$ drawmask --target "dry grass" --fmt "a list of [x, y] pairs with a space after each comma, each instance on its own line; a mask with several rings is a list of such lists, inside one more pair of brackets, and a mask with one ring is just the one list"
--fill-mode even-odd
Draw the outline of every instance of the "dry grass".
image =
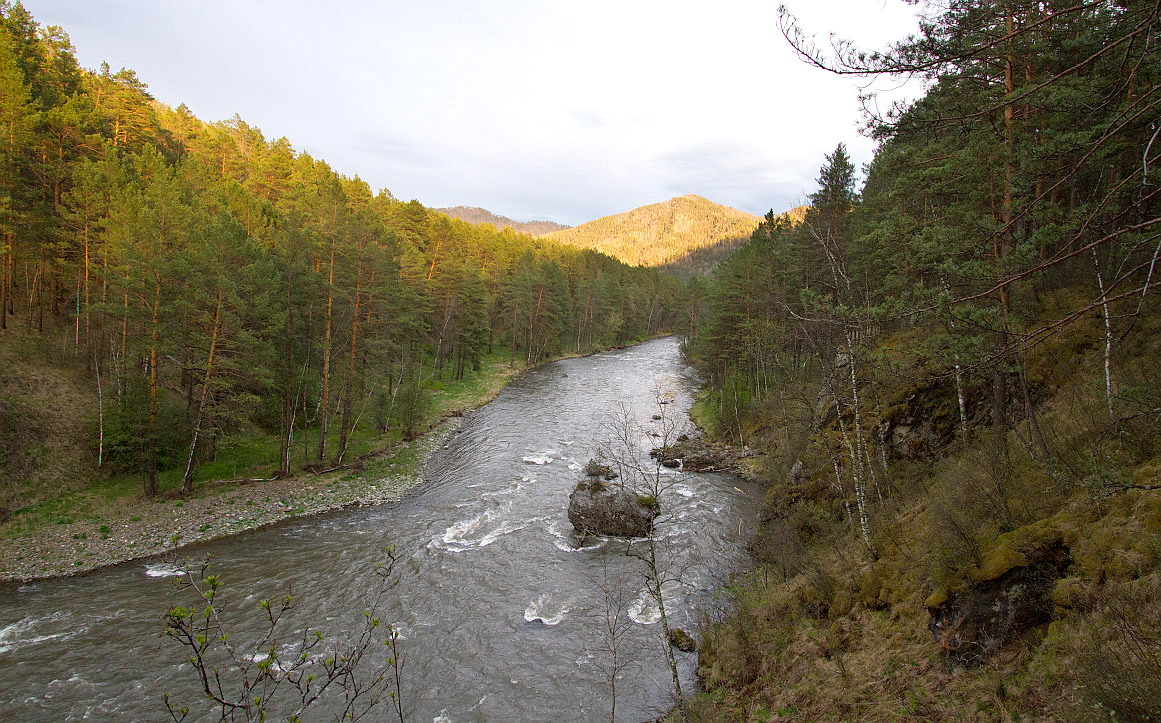
[[20, 458], [0, 467], [0, 484], [4, 485], [13, 507], [36, 502], [64, 491], [80, 489], [91, 481], [95, 458], [94, 451], [86, 444], [97, 405], [96, 388], [85, 382], [79, 370], [51, 365], [42, 361], [49, 354], [40, 338], [13, 323], [0, 339], [0, 400], [6, 402], [6, 425], [13, 434], [6, 442], [6, 456]]
[[[1161, 673], [1157, 672], [1161, 627], [1161, 441], [1155, 411], [1161, 404], [1161, 379], [1154, 370], [1161, 347], [1161, 323], [1147, 319], [1135, 346], [1116, 350], [1113, 378], [1121, 424], [1110, 424], [1104, 386], [1102, 327], [1081, 323], [1029, 353], [1026, 370], [1038, 402], [1037, 417], [1053, 455], [1048, 461], [1037, 459], [1019, 438], [1032, 439], [1018, 398], [1012, 403], [1017, 429], [1006, 438], [1010, 462], [994, 468], [989, 423], [981, 420], [966, 451], [950, 445], [934, 460], [895, 460], [886, 499], [871, 501], [877, 559], [872, 560], [849, 525], [827, 475], [834, 475], [823, 446], [834, 426], [814, 431], [801, 446], [792, 430], [772, 427], [799, 424], [786, 411], [763, 409], [746, 430], [770, 456], [771, 486], [762, 518], [766, 528], [753, 545], [758, 570], [731, 590], [734, 615], [705, 631], [700, 663], [705, 691], [687, 711], [690, 720], [769, 721], [1098, 721], [1161, 720]], [[951, 669], [927, 627], [930, 617], [923, 601], [942, 580], [961, 579], [1004, 540], [1033, 542], [1054, 529], [1071, 555], [1071, 566], [1054, 591], [1055, 621], [1028, 631], [976, 669]], [[877, 376], [879, 400], [911, 397], [905, 376]], [[793, 459], [803, 459], [807, 480], [787, 480], [786, 466]]]

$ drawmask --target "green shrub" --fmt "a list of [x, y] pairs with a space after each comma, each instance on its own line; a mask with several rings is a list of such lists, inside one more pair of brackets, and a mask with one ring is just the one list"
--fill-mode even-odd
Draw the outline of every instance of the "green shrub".
[[[148, 390], [143, 380], [133, 377], [128, 381], [120, 405], [107, 405], [104, 420], [103, 464], [111, 471], [125, 473], [145, 470], [148, 461], [147, 441], [149, 434], [149, 405]], [[183, 463], [189, 437], [189, 425], [184, 407], [170, 403], [163, 397], [159, 397], [156, 432], [157, 438], [155, 450], [158, 470], [164, 470]], [[99, 437], [95, 432], [92, 437], [94, 441]]]
[[613, 471], [611, 467], [603, 464], [594, 459], [590, 459], [586, 465], [584, 471], [587, 477], [604, 477], [612, 475]]
[[1086, 617], [1079, 635], [1074, 638], [1073, 644], [1079, 647], [1075, 672], [1077, 686], [1093, 710], [1106, 714], [1113, 721], [1141, 721], [1156, 720], [1161, 708], [1161, 622], [1161, 578], [1156, 574], [1131, 584], [1109, 584], [1096, 611]]

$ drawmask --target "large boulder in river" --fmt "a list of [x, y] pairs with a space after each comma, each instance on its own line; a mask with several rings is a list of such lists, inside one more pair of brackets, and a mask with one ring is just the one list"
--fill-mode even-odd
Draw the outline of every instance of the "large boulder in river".
[[652, 497], [642, 496], [600, 480], [580, 481], [569, 499], [568, 518], [578, 533], [625, 537], [642, 537], [648, 535], [652, 528], [653, 521], [658, 513], [658, 504]]

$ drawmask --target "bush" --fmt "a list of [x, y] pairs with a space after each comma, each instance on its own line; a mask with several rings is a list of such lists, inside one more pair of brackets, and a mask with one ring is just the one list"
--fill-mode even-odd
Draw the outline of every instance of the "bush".
[[[104, 419], [104, 438], [103, 465], [114, 472], [132, 472], [144, 470], [147, 464], [147, 441], [149, 433], [149, 404], [148, 391], [143, 380], [135, 379], [127, 382], [120, 406], [107, 404]], [[158, 398], [156, 455], [158, 471], [165, 470], [184, 463], [189, 439], [189, 423], [184, 407], [168, 402], [163, 395]], [[99, 437], [95, 433], [92, 437], [95, 441]]]
[[406, 438], [413, 438], [422, 427], [425, 421], [431, 406], [430, 398], [417, 379], [403, 382], [398, 389], [395, 404], [395, 416], [403, 428], [403, 433]]
[[1161, 719], [1161, 577], [1154, 575], [1128, 584], [1112, 584], [1107, 587], [1098, 608], [1085, 618], [1076, 642], [1080, 647], [1075, 668], [1076, 684], [1091, 707], [1115, 721], [1148, 721]]
[[586, 465], [584, 471], [587, 477], [608, 477], [613, 474], [612, 468], [599, 462], [594, 459], [590, 459]]

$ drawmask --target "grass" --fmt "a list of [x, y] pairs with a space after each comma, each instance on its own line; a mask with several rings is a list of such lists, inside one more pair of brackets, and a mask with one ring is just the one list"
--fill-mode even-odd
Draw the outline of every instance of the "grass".
[[[74, 466], [95, 465], [95, 459], [86, 462], [88, 455], [61, 449], [61, 453], [80, 458], [77, 463], [44, 470], [36, 481], [31, 503], [13, 511], [11, 519], [0, 528], [0, 539], [26, 536], [47, 525], [85, 521], [97, 524], [123, 511], [126, 506], [142, 503], [143, 480], [139, 472], [102, 477], [86, 466], [86, 475], [64, 473]], [[195, 471], [193, 496], [227, 495], [239, 487], [235, 480], [272, 478], [277, 471], [280, 440], [276, 434], [254, 429], [219, 441], [216, 460], [201, 463]], [[511, 377], [526, 367], [519, 357], [511, 364], [508, 347], [497, 347], [483, 358], [480, 370], [467, 372], [462, 380], [434, 379], [425, 385], [429, 404], [420, 433], [428, 432], [449, 414], [476, 408], [495, 397]], [[366, 414], [352, 432], [346, 455], [347, 463], [366, 456], [362, 471], [349, 474], [348, 479], [418, 473], [420, 454], [412, 445], [401, 447], [402, 431], [394, 428], [384, 433], [377, 429], [371, 416]], [[54, 370], [32, 374], [39, 390], [36, 397], [44, 396], [46, 405], [52, 398], [68, 400], [82, 408], [96, 405], [95, 393], [90, 400], [71, 389], [80, 383], [71, 372]], [[185, 468], [176, 466], [158, 471], [155, 503], [181, 506], [180, 493]], [[316, 462], [317, 428], [295, 434], [292, 456], [292, 469]], [[0, 347], [0, 362], [26, 359], [20, 365], [40, 370], [37, 354], [21, 355], [19, 346]], [[327, 439], [328, 458], [332, 459], [339, 446], [339, 424], [331, 423]], [[72, 428], [64, 426], [60, 436], [83, 437], [90, 432], [84, 424], [74, 424]], [[49, 407], [53, 417], [76, 418], [75, 409]], [[77, 480], [71, 485], [61, 480]], [[74, 441], [67, 443], [83, 448]]]
[[433, 416], [438, 419], [453, 411], [462, 411], [480, 406], [495, 397], [513, 375], [524, 369], [524, 364], [521, 359], [516, 359], [514, 364], [510, 362], [510, 353], [506, 347], [495, 347], [493, 351], [483, 357], [479, 371], [466, 373], [464, 379], [440, 382], [440, 388], [432, 396], [434, 411]]

